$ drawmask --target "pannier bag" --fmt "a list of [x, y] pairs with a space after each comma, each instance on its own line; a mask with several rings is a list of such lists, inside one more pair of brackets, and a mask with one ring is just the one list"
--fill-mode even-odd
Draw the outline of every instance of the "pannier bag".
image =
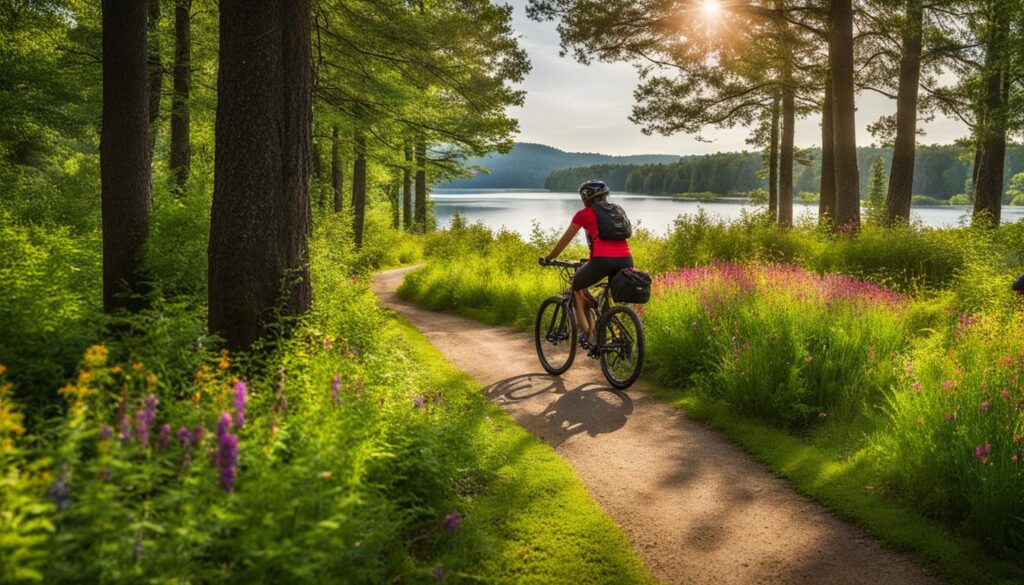
[[632, 236], [632, 228], [629, 220], [625, 212], [619, 205], [605, 201], [599, 201], [592, 204], [597, 219], [598, 229], [598, 235], [601, 240], [608, 241], [613, 241], [626, 240]]
[[613, 300], [618, 303], [634, 303], [641, 304], [649, 301], [651, 294], [652, 279], [649, 274], [632, 268], [626, 268], [618, 272], [612, 279], [610, 283], [610, 289]]

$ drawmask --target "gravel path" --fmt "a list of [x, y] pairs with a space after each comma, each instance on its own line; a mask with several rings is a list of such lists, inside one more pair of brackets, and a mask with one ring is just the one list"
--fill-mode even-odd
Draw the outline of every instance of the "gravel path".
[[531, 335], [446, 314], [427, 311], [398, 299], [394, 293], [408, 268], [382, 272], [374, 277], [374, 288], [384, 304], [410, 321], [454, 364], [480, 382], [489, 397], [529, 431], [548, 443], [574, 467], [594, 499], [621, 527], [655, 576], [667, 583], [747, 584], [751, 583], [894, 584], [939, 583], [938, 579], [918, 566], [910, 555], [889, 551], [861, 529], [840, 520], [799, 493], [719, 433], [685, 417], [679, 410], [646, 396], [642, 382], [622, 393], [608, 388], [595, 362], [578, 353], [575, 366], [560, 378], [545, 374], [537, 361]]

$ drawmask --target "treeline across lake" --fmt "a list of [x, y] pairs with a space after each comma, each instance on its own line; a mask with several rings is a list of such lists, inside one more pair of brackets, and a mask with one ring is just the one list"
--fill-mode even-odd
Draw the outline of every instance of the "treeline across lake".
[[[575, 191], [582, 182], [596, 178], [606, 181], [613, 190], [651, 194], [707, 193], [718, 195], [744, 194], [768, 187], [766, 161], [762, 153], [744, 151], [712, 154], [698, 157], [685, 157], [676, 163], [637, 165], [600, 165], [563, 169], [552, 172], [545, 181], [545, 188], [554, 191]], [[917, 147], [914, 171], [914, 194], [945, 202], [955, 196], [969, 192], [972, 164], [971, 156], [964, 148], [952, 145], [934, 145]], [[821, 180], [821, 148], [799, 150], [793, 170], [794, 193], [816, 198]], [[882, 159], [886, 169], [891, 168], [892, 148], [862, 147], [857, 152], [861, 199], [867, 198], [869, 192], [871, 167], [878, 158]], [[1016, 145], [1008, 148], [1005, 160], [1003, 201], [1008, 204], [1012, 200], [1015, 187], [1010, 178], [1024, 171], [1024, 147]]]

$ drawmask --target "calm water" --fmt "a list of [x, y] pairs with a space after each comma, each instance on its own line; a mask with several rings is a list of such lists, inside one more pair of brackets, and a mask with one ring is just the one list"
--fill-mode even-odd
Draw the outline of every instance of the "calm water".
[[[543, 191], [469, 191], [463, 192], [450, 191], [432, 194], [438, 226], [448, 226], [456, 210], [469, 222], [479, 221], [492, 228], [504, 227], [524, 235], [529, 235], [535, 219], [544, 230], [562, 230], [580, 207], [579, 195], [568, 193], [554, 193]], [[702, 208], [709, 216], [726, 219], [738, 219], [743, 209], [753, 211], [754, 207], [740, 201], [704, 202], [674, 200], [668, 197], [620, 194], [614, 193], [611, 199], [624, 206], [635, 228], [638, 224], [659, 234], [665, 234], [679, 214], [693, 214]], [[919, 207], [912, 210], [913, 218], [931, 226], [956, 226], [967, 218], [970, 210], [969, 206], [947, 206], [943, 207]], [[1024, 207], [1003, 206], [1002, 222], [1017, 221], [1024, 217]], [[794, 203], [794, 216], [808, 215], [816, 217], [817, 203], [810, 204]]]

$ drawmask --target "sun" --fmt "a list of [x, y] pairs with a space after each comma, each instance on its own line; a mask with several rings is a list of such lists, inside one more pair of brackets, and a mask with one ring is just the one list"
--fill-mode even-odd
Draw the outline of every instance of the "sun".
[[721, 15], [722, 9], [722, 4], [717, 0], [703, 0], [700, 9], [705, 18], [711, 20], [717, 19]]

